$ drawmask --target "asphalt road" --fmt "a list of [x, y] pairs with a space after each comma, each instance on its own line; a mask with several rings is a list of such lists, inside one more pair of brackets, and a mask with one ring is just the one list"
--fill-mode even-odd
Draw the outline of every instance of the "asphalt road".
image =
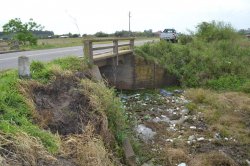
[[[30, 51], [26, 51], [10, 53], [0, 54], [0, 71], [3, 70], [17, 68], [18, 57], [21, 56], [25, 56], [29, 57], [30, 61], [34, 61], [32, 60], [47, 62], [57, 58], [69, 56], [79, 56], [77, 57], [83, 56], [83, 46], [77, 46], [75, 47], [69, 47], [52, 49], [42, 50]], [[135, 41], [135, 45], [137, 46], [145, 44], [144, 43], [152, 41], [153, 40], [144, 40], [140, 41]], [[107, 52], [111, 50], [110, 49], [108, 50], [103, 50], [95, 51], [94, 54], [99, 54], [103, 52]], [[94, 47], [97, 46], [107, 46], [111, 44], [96, 44], [98, 45], [94, 45]], [[123, 42], [119, 43], [122, 44], [122, 43]]]

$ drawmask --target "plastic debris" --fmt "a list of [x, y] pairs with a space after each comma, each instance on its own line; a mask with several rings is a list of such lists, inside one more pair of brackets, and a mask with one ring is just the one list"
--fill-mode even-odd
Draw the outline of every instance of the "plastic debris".
[[137, 126], [136, 129], [137, 132], [139, 136], [142, 140], [147, 141], [153, 139], [153, 138], [156, 134], [156, 132], [153, 132], [151, 128], [146, 127], [144, 124], [141, 124]]
[[168, 97], [173, 96], [173, 93], [165, 90], [164, 89], [160, 89], [160, 94], [165, 97]]
[[187, 164], [185, 163], [182, 163], [178, 164], [178, 166], [187, 166]]

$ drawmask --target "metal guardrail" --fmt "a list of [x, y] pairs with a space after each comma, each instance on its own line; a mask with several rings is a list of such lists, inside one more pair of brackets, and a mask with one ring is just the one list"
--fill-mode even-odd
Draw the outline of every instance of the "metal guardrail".
[[[111, 54], [108, 54], [106, 57], [118, 57], [120, 53], [121, 54], [124, 54], [125, 51], [130, 52], [128, 51], [133, 51], [134, 47], [134, 42], [135, 38], [96, 38], [92, 39], [85, 39], [83, 40], [84, 44], [84, 57], [85, 55], [88, 59], [90, 64], [93, 64], [94, 60], [93, 55], [94, 57], [94, 51], [99, 50], [111, 49], [113, 50]], [[110, 46], [107, 46], [93, 47], [93, 43], [97, 44], [99, 42], [108, 42], [106, 41], [110, 41], [114, 44]], [[127, 49], [120, 51], [119, 52], [119, 47], [123, 47], [125, 46], [129, 46], [128, 49]], [[127, 44], [119, 44], [119, 41], [129, 41], [129, 43]], [[100, 58], [104, 59], [105, 57], [105, 56], [99, 58], [100, 60]]]

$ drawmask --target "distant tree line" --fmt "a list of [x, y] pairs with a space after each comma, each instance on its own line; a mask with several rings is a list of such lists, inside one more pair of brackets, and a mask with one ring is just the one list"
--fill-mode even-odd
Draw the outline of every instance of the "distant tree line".
[[[159, 36], [159, 33], [151, 31], [153, 30], [151, 29], [147, 30], [142, 31], [144, 32], [130, 32], [125, 30], [119, 31], [117, 31], [114, 33], [109, 34], [101, 31], [94, 34], [95, 37], [131, 37], [129, 36], [136, 37], [155, 37]], [[89, 36], [85, 34], [84, 34], [83, 36]]]
[[[31, 31], [32, 34], [38, 38], [42, 39], [43, 38], [48, 38], [48, 36], [54, 36], [54, 32], [52, 31], [45, 31], [39, 30], [41, 31]], [[6, 34], [4, 32], [0, 32], [0, 39], [8, 40], [12, 38], [16, 33]]]

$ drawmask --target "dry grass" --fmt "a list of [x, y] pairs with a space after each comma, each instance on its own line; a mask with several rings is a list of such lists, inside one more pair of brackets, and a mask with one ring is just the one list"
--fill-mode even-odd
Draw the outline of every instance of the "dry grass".
[[222, 152], [218, 152], [212, 151], [214, 152], [200, 154], [194, 157], [189, 163], [190, 166], [237, 166], [237, 164], [229, 157], [224, 153]]
[[55, 38], [53, 39], [39, 39], [38, 41], [38, 45], [56, 45], [60, 46], [67, 45], [82, 45], [83, 43], [83, 39], [81, 38]]
[[249, 95], [242, 93], [235, 92], [231, 92], [219, 93], [207, 90], [201, 89], [191, 89], [186, 92], [186, 96], [191, 99], [194, 104], [196, 104], [196, 111], [202, 112], [206, 120], [210, 125], [211, 129], [215, 130], [220, 131], [223, 136], [227, 137], [232, 136], [243, 143], [250, 143], [249, 135], [250, 121], [250, 99]]
[[0, 41], [0, 52], [3, 51], [9, 51], [10, 49], [10, 47], [7, 42], [3, 41]]
[[183, 162], [187, 163], [189, 160], [189, 156], [187, 155], [188, 153], [182, 149], [178, 148], [170, 148], [166, 147], [164, 150], [164, 155], [166, 156], [162, 159], [166, 160], [165, 163], [167, 165], [174, 165], [172, 166], [179, 164]]
[[66, 156], [70, 156], [73, 160], [78, 166], [110, 166], [115, 165], [110, 158], [111, 156], [108, 152], [104, 145], [104, 144], [100, 137], [96, 135], [94, 135], [94, 130], [92, 126], [88, 125], [85, 130], [84, 134], [78, 135], [72, 135], [67, 137], [63, 142], [63, 147], [64, 155]]
[[1, 147], [0, 151], [2, 158], [2, 163], [4, 163], [7, 165], [13, 165], [18, 166], [16, 165], [29, 166], [36, 166], [38, 162], [42, 160], [43, 162], [50, 163], [52, 164], [58, 162], [56, 161], [58, 160], [48, 153], [40, 141], [34, 137], [32, 137], [26, 134], [27, 133], [21, 133], [21, 132], [14, 135], [1, 133], [0, 136], [0, 141]]

